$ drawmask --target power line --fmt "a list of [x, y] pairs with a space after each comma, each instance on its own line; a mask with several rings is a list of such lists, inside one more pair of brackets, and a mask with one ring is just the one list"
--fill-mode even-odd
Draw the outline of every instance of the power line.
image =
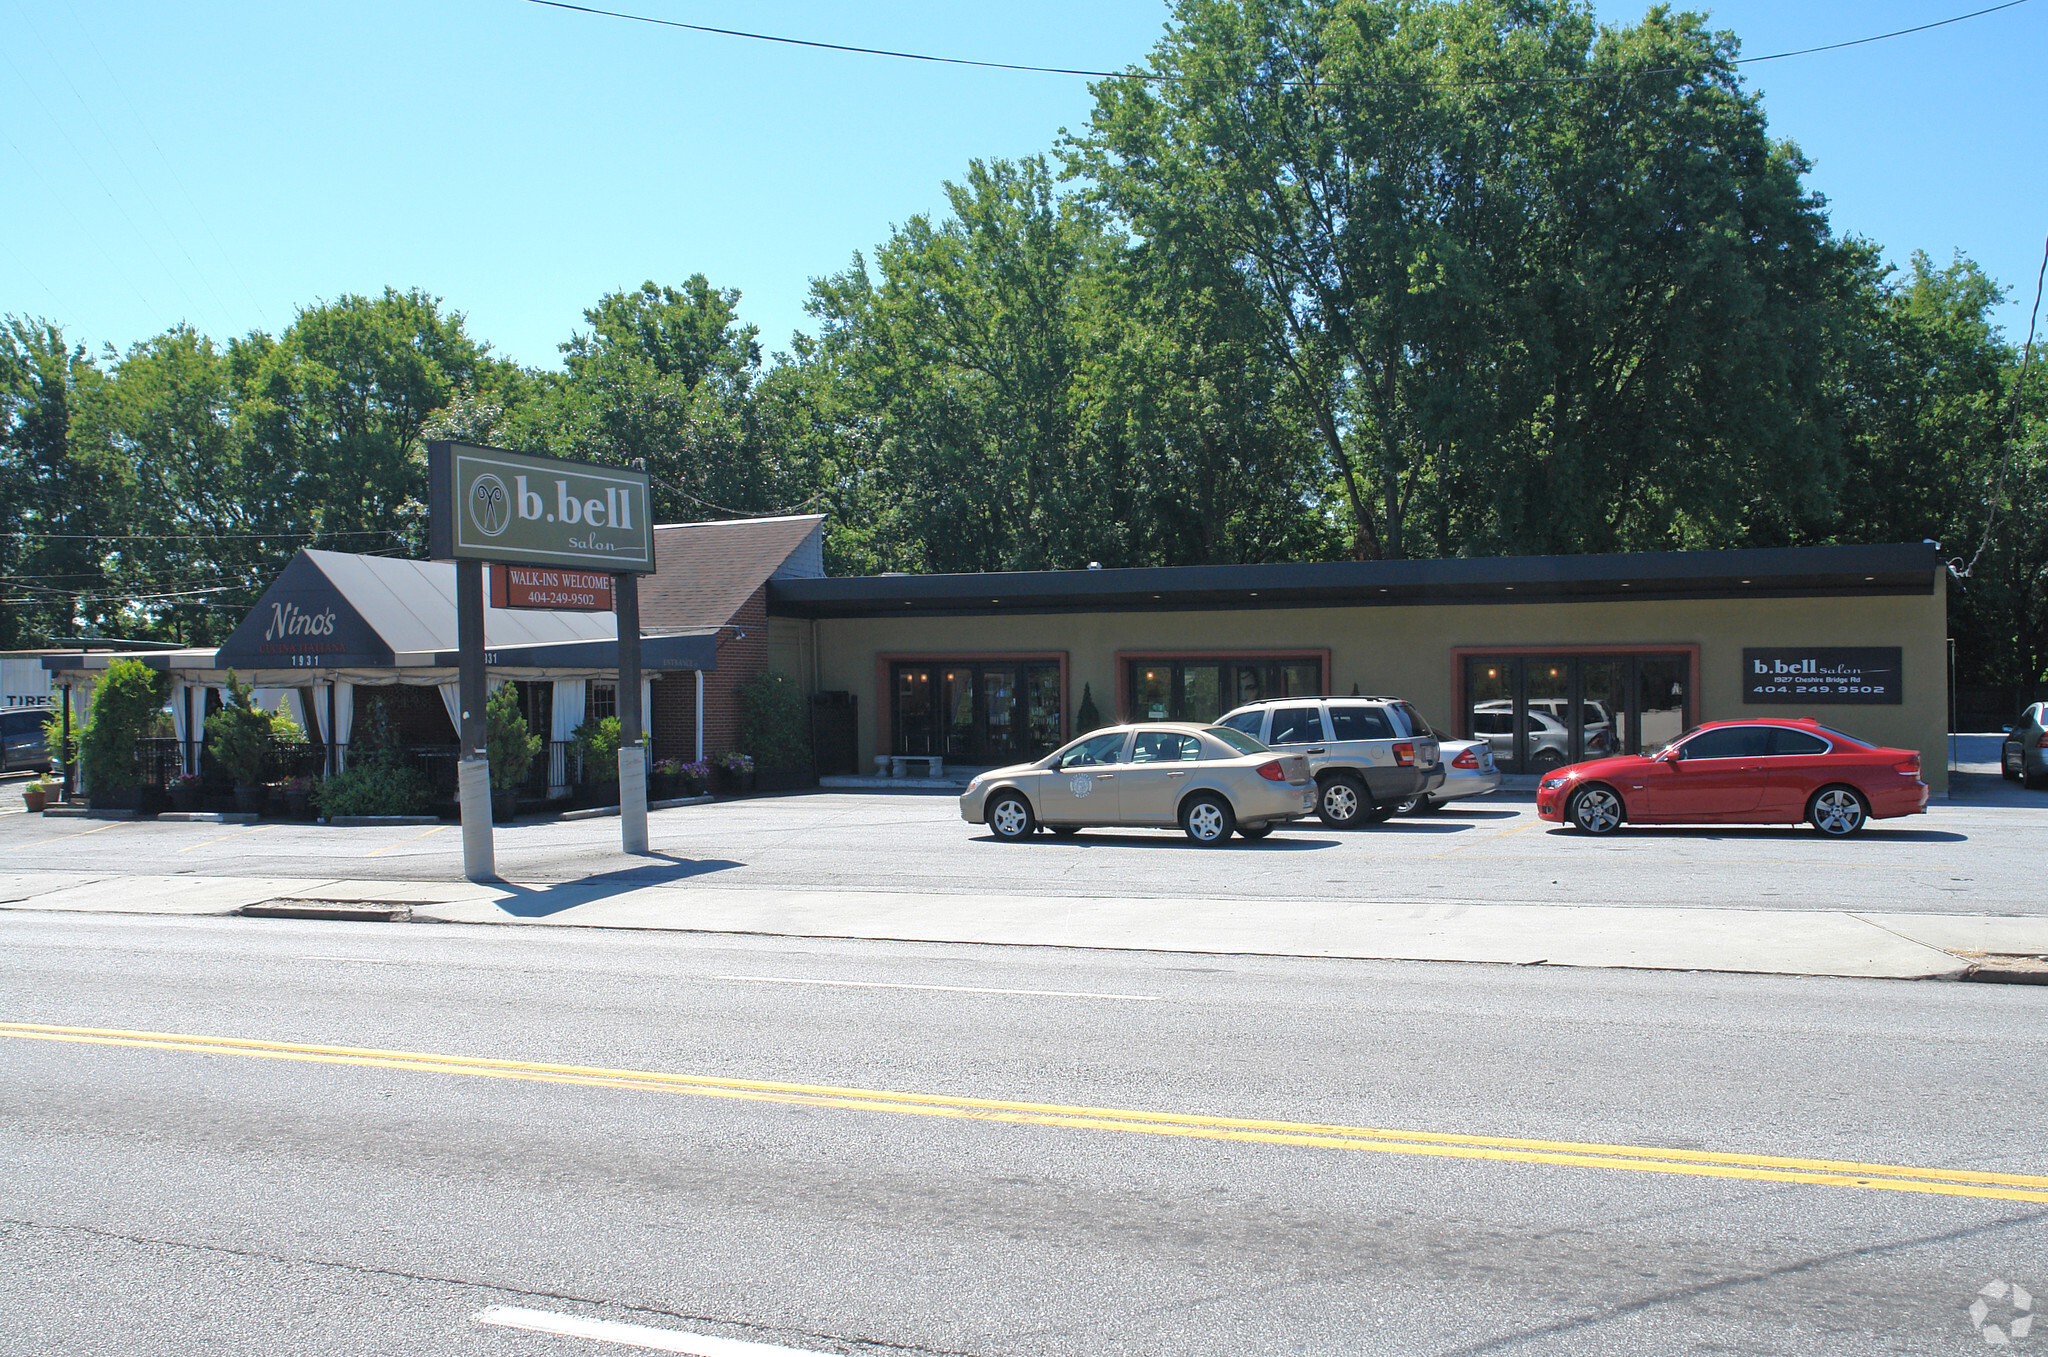
[[376, 530], [339, 530], [309, 533], [204, 533], [148, 534], [97, 533], [89, 534], [60, 534], [17, 531], [0, 532], [0, 538], [52, 540], [117, 541], [124, 540], [153, 541], [283, 540], [307, 540], [330, 539], [354, 536], [403, 537], [396, 529]]
[[[1117, 71], [1012, 63], [861, 46], [704, 25], [572, 3], [567, 0], [526, 0], [534, 4], [582, 14], [684, 30], [697, 33], [850, 54], [1025, 73], [1162, 82], [1172, 77], [1133, 70]], [[1737, 59], [1733, 64], [1744, 65], [1844, 49], [1933, 30], [2016, 7], [2031, 0], [2006, 0], [1999, 4], [1933, 22], [1824, 45]], [[1559, 76], [1462, 81], [1386, 81], [1336, 82], [1289, 80], [1278, 82], [1285, 85], [1353, 83], [1426, 86], [1517, 85], [1552, 83], [1576, 83], [1601, 79], [1625, 79], [1648, 75], [1682, 73], [1681, 68], [1670, 67], [1605, 75]]]

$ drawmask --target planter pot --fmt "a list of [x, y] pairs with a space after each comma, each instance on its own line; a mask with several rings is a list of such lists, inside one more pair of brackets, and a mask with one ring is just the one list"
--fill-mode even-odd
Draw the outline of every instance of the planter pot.
[[816, 785], [816, 775], [809, 769], [783, 769], [757, 768], [755, 776], [755, 786], [762, 791], [787, 791], [810, 788]]
[[650, 800], [669, 799], [682, 795], [682, 780], [674, 775], [650, 775], [647, 782], [647, 795]]
[[620, 801], [620, 790], [617, 782], [586, 785], [578, 789], [574, 799], [578, 808], [591, 808], [618, 805]]
[[40, 813], [45, 807], [47, 803], [47, 793], [39, 786], [25, 789], [23, 795], [25, 810], [30, 813]]
[[139, 811], [141, 804], [141, 789], [137, 787], [90, 793], [89, 808], [95, 811]]
[[729, 793], [745, 793], [754, 791], [756, 783], [756, 770], [735, 771], [718, 767], [716, 771], [719, 782], [720, 789]]
[[517, 789], [494, 789], [491, 794], [491, 816], [494, 824], [508, 824], [516, 817], [518, 793]]
[[171, 792], [171, 799], [175, 810], [179, 812], [196, 812], [201, 809], [203, 798], [202, 789], [196, 787], [174, 787]]
[[706, 791], [706, 783], [700, 779], [686, 777], [678, 780], [678, 788], [677, 795], [683, 797], [694, 797], [703, 795]]
[[294, 819], [311, 819], [310, 792], [288, 792], [286, 796], [289, 816]]
[[241, 814], [260, 814], [267, 796], [267, 788], [261, 785], [237, 785], [234, 790], [235, 812]]

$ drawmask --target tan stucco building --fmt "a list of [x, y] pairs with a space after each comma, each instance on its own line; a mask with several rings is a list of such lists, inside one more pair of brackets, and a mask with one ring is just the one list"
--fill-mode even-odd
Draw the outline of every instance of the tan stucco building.
[[1397, 695], [1412, 700], [1443, 733], [1489, 740], [1506, 768], [1527, 773], [1602, 753], [1654, 749], [1696, 722], [1755, 716], [1810, 716], [1865, 739], [1920, 751], [1929, 784], [1945, 790], [1948, 693], [1944, 567], [1932, 544], [1618, 555], [769, 580], [767, 664], [799, 676], [813, 692], [850, 694], [862, 768], [880, 754], [940, 755], [963, 766], [1014, 761], [1069, 738], [1089, 701], [1099, 722], [1152, 718], [1209, 720], [1243, 701], [1317, 693]]

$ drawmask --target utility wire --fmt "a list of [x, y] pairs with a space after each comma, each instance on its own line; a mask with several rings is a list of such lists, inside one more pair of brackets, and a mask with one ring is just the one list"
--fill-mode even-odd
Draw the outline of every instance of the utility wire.
[[1990, 544], [1998, 510], [2003, 502], [2008, 475], [2016, 450], [2020, 428], [2020, 403], [2033, 351], [2037, 324], [2042, 302], [2044, 281], [2048, 281], [2048, 241], [2044, 241], [2043, 261], [2037, 273], [2037, 285], [2022, 359], [2007, 397], [2007, 414], [2011, 421], [2011, 429], [2005, 434], [2006, 447], [1994, 489], [1987, 506], [1987, 520], [1979, 544], [1967, 564], [1958, 569], [1955, 560], [1949, 563], [1950, 572], [1959, 580], [1970, 578], [1979, 560]]
[[[860, 46], [703, 25], [573, 3], [568, 0], [526, 0], [534, 4], [582, 14], [679, 29], [697, 33], [843, 53], [1014, 72], [1162, 82], [1172, 77], [1132, 70], [1118, 71], [1011, 63]], [[1830, 44], [1736, 59], [1734, 65], [1745, 65], [1844, 49], [1941, 28], [2030, 3], [2030, 0], [2006, 0], [1999, 4], [1933, 22]], [[1614, 74], [1464, 81], [1397, 81], [1329, 82], [1309, 80], [1287, 80], [1279, 83], [1290, 85], [1349, 83], [1431, 86], [1498, 85], [1573, 83], [1602, 79], [1624, 79], [1647, 75], [1681, 73], [1681, 68], [1671, 67]]]

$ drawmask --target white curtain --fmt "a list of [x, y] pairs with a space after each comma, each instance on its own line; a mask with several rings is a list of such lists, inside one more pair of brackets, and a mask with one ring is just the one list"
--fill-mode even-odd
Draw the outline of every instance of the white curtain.
[[192, 752], [188, 744], [188, 733], [186, 707], [188, 684], [174, 680], [170, 688], [168, 704], [174, 736], [179, 746], [181, 771], [187, 773], [192, 772]]
[[347, 748], [352, 728], [354, 684], [337, 682], [332, 685], [334, 719], [331, 737], [336, 749], [336, 770], [346, 766]]
[[[583, 722], [586, 697], [586, 681], [581, 679], [557, 679], [553, 681], [549, 741], [566, 742], [573, 739], [575, 729]], [[558, 762], [550, 748], [550, 797], [560, 797], [568, 792], [569, 761], [565, 756]]]
[[461, 713], [460, 682], [443, 682], [437, 687], [454, 730], [457, 743], [461, 738]]
[[651, 748], [653, 727], [652, 692], [653, 677], [643, 676], [641, 683], [641, 727], [646, 746]]

